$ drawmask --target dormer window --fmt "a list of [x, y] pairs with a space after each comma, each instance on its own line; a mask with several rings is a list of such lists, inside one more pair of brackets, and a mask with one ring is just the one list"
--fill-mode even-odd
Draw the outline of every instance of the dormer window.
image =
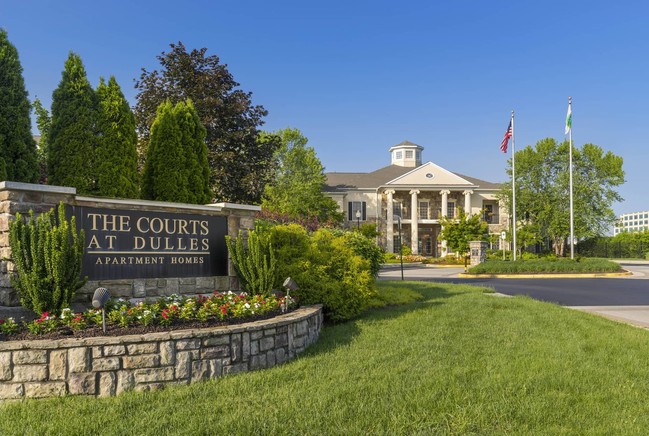
[[406, 159], [412, 159], [413, 157], [413, 151], [411, 150], [406, 150]]
[[402, 151], [396, 151], [395, 154], [395, 159], [397, 160], [401, 160], [402, 158]]

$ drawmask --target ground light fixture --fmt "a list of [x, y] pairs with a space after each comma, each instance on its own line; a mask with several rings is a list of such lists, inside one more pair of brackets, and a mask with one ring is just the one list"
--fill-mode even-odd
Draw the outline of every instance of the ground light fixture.
[[110, 298], [110, 293], [108, 289], [103, 287], [98, 287], [95, 291], [93, 295], [92, 302], [93, 307], [97, 309], [102, 309], [102, 322], [103, 332], [106, 333], [105, 305]]
[[283, 285], [287, 292], [285, 302], [282, 308], [282, 312], [285, 312], [288, 308], [289, 301], [290, 291], [294, 291], [298, 288], [297, 284], [291, 277], [287, 277], [284, 282]]

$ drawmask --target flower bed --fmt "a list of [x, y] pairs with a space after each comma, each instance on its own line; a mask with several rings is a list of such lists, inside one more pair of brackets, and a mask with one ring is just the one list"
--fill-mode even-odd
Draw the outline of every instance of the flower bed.
[[[146, 326], [134, 325], [129, 329], [166, 329], [166, 331], [116, 336], [37, 340], [12, 340], [0, 342], [0, 400], [69, 395], [113, 396], [128, 390], [146, 390], [163, 388], [168, 385], [186, 384], [230, 374], [275, 366], [293, 358], [317, 340], [322, 323], [322, 306], [308, 306], [270, 318], [252, 321], [248, 318], [235, 318], [251, 322], [213, 327], [173, 329], [179, 326], [207, 325], [196, 320], [183, 325], [179, 321], [168, 326], [158, 324]], [[121, 329], [117, 324], [111, 324], [113, 329]], [[214, 318], [209, 318], [207, 322], [219, 322]], [[41, 323], [53, 320], [42, 319]]]
[[[109, 300], [105, 308], [106, 313], [107, 331], [111, 335], [146, 332], [212, 325], [224, 325], [272, 317], [296, 308], [296, 303], [292, 298], [272, 295], [267, 297], [257, 295], [249, 296], [245, 293], [215, 292], [210, 296], [189, 297], [174, 295], [160, 298], [153, 302], [143, 301], [136, 303], [123, 299]], [[45, 311], [37, 320], [19, 322], [10, 317], [0, 321], [0, 340], [53, 339], [72, 336], [79, 337], [97, 336], [103, 334], [101, 327], [103, 323], [101, 309], [92, 309], [76, 313], [66, 307], [58, 317]]]

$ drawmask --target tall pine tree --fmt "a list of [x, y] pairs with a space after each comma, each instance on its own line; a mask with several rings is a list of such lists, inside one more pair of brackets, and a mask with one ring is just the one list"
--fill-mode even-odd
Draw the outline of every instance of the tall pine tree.
[[102, 78], [96, 92], [98, 99], [97, 129], [99, 133], [96, 154], [96, 194], [101, 196], [123, 198], [137, 198], [139, 189], [137, 166], [137, 136], [135, 128], [135, 118], [115, 78], [111, 76], [107, 85]]
[[38, 181], [39, 175], [36, 153], [36, 144], [31, 133], [30, 106], [27, 95], [22, 74], [23, 71], [16, 48], [8, 41], [6, 30], [0, 29], [0, 180], [7, 180], [33, 183]]
[[152, 125], [149, 145], [144, 170], [142, 185], [142, 197], [146, 199], [201, 204], [209, 202], [211, 198], [209, 183], [209, 170], [207, 158], [207, 148], [205, 144], [205, 129], [200, 122], [191, 102], [180, 102], [174, 106], [168, 101], [158, 107], [156, 118]]
[[97, 140], [96, 130], [97, 112], [97, 106], [95, 93], [87, 79], [86, 72], [81, 59], [77, 54], [71, 52], [66, 62], [58, 88], [53, 92], [47, 163], [48, 171], [48, 184], [75, 187], [80, 194], [92, 194], [96, 191], [94, 179], [95, 165], [95, 158], [94, 151]]

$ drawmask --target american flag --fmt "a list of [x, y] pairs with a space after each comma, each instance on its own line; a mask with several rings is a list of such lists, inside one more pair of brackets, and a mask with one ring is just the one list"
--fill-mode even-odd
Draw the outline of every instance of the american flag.
[[506, 132], [500, 146], [500, 149], [505, 153], [507, 153], [508, 143], [513, 133], [512, 125], [512, 121], [510, 119], [510, 122]]

